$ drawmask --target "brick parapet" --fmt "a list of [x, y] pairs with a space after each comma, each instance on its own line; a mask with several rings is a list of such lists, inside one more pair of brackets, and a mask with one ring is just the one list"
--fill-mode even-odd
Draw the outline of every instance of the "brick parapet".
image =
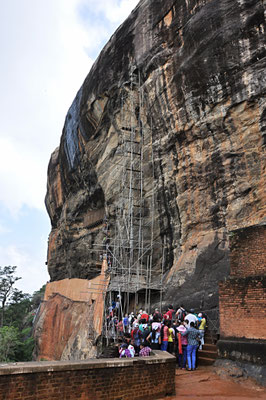
[[175, 357], [165, 352], [156, 351], [152, 356], [145, 358], [92, 360], [76, 362], [39, 362], [10, 364], [0, 365], [0, 400], [17, 400], [21, 399], [34, 400], [50, 400], [54, 399], [69, 400], [83, 399], [90, 400], [106, 399], [111, 400], [144, 399], [154, 399], [175, 393]]

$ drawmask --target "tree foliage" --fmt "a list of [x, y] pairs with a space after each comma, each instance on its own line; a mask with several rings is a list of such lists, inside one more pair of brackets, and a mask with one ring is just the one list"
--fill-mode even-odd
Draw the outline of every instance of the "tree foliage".
[[11, 297], [5, 310], [4, 317], [5, 325], [12, 325], [16, 327], [20, 330], [24, 328], [27, 323], [27, 318], [28, 314], [32, 311], [32, 307], [31, 296], [15, 288]]
[[17, 266], [0, 267], [0, 310], [1, 314], [0, 321], [0, 362], [28, 361], [32, 361], [32, 356], [34, 344], [34, 339], [32, 335], [33, 321], [34, 317], [43, 298], [45, 290], [45, 285], [39, 290], [30, 295], [21, 291], [14, 287], [15, 283], [21, 278], [15, 276]]
[[21, 279], [22, 278], [14, 276], [17, 267], [15, 266], [9, 266], [1, 267], [0, 265], [0, 296], [1, 310], [0, 327], [3, 327], [4, 321], [4, 317], [5, 307], [8, 300], [12, 295], [14, 290], [13, 286], [17, 280]]
[[33, 327], [29, 326], [25, 328], [20, 332], [19, 337], [20, 340], [17, 345], [15, 351], [15, 360], [18, 361], [31, 361], [34, 347], [34, 339], [32, 335], [32, 328]]
[[12, 326], [5, 326], [1, 328], [0, 329], [0, 361], [5, 362], [12, 362], [16, 361], [16, 356], [15, 356], [17, 348], [19, 347], [21, 343], [19, 337], [19, 333], [18, 329]]

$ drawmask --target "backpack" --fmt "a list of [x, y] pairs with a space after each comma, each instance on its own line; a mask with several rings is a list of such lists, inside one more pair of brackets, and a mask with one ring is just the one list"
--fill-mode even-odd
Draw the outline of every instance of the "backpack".
[[133, 338], [136, 346], [139, 346], [141, 342], [141, 336], [142, 338], [141, 331], [139, 329], [134, 333], [133, 334]]
[[186, 311], [185, 310], [181, 310], [180, 320], [182, 323], [185, 319], [186, 315]]

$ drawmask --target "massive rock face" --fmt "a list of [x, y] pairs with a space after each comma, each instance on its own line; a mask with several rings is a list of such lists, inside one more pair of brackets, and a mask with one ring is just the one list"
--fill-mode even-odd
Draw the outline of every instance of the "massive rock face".
[[[228, 251], [228, 232], [233, 229], [259, 223], [265, 218], [265, 166], [263, 158], [265, 127], [265, 39], [264, 2], [260, 0], [142, 0], [129, 17], [110, 39], [90, 71], [67, 114], [60, 145], [51, 158], [48, 171], [48, 185], [46, 204], [52, 222], [52, 230], [49, 238], [48, 267], [52, 281], [68, 278], [92, 279], [100, 272], [99, 257], [94, 245], [103, 241], [102, 224], [105, 215], [111, 223], [115, 218], [114, 206], [119, 195], [120, 170], [116, 166], [120, 159], [119, 150], [121, 142], [121, 102], [131, 70], [139, 77], [147, 119], [149, 140], [143, 168], [155, 170], [146, 183], [146, 196], [152, 187], [156, 192], [154, 238], [162, 245], [157, 251], [153, 267], [154, 274], [161, 268], [163, 244], [166, 248], [164, 259], [164, 300], [176, 304], [181, 301], [187, 306], [201, 307], [206, 310], [217, 305], [218, 281], [227, 275], [229, 270]], [[150, 152], [151, 145], [153, 149], [153, 161]]]

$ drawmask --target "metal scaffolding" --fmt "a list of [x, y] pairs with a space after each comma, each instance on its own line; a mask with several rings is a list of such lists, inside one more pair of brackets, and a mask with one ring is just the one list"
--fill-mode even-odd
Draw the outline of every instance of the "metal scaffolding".
[[[132, 67], [130, 73], [130, 80], [122, 86], [120, 119], [118, 126], [120, 145], [114, 160], [114, 168], [119, 169], [115, 176], [119, 176], [119, 181], [113, 182], [119, 189], [118, 201], [115, 205], [115, 217], [112, 222], [113, 227], [107, 215], [104, 226], [106, 237], [104, 255], [107, 259], [110, 276], [109, 293], [106, 297], [106, 316], [112, 307], [112, 303], [117, 299], [119, 300], [119, 314], [121, 319], [125, 313], [138, 310], [139, 302], [139, 296], [142, 296], [141, 304], [150, 313], [152, 291], [157, 291], [162, 303], [163, 287], [162, 283], [164, 256], [161, 270], [156, 276], [152, 273], [154, 249], [156, 246], [162, 248], [163, 244], [154, 240], [155, 195], [154, 182], [154, 168], [152, 131], [152, 123], [148, 121], [147, 110], [144, 99], [144, 93], [141, 83], [140, 74], [136, 68]], [[149, 194], [146, 191], [146, 184], [149, 180]], [[106, 326], [103, 331], [107, 331]]]

